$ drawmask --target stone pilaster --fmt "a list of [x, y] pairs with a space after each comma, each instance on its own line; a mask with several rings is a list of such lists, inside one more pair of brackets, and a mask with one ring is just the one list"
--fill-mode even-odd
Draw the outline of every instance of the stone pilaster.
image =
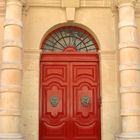
[[137, 39], [137, 30], [135, 20], [135, 1], [127, 0], [121, 0], [123, 1], [119, 1], [119, 37], [120, 43], [119, 41], [120, 59], [120, 64], [119, 68], [120, 72], [120, 85], [121, 103], [121, 107], [122, 127], [122, 133], [116, 138], [119, 140], [140, 140], [140, 52]]
[[22, 76], [22, 25], [22, 10], [23, 4], [21, 0], [7, 0], [6, 3], [6, 11], [4, 29], [4, 44], [2, 48], [2, 59], [1, 72], [0, 101], [0, 140], [21, 140], [24, 138], [23, 137], [20, 133], [20, 103]]

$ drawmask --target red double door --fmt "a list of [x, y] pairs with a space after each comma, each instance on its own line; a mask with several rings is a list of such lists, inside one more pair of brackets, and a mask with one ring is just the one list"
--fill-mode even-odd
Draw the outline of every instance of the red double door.
[[46, 56], [42, 56], [41, 66], [40, 87], [40, 111], [39, 134], [39, 140], [100, 140], [100, 107], [99, 84], [99, 67], [98, 58], [95, 54], [91, 54], [91, 56], [87, 57], [81, 55], [80, 57], [75, 56], [67, 58], [67, 56], [63, 58], [63, 56], [60, 57], [56, 55], [54, 57], [51, 55]]

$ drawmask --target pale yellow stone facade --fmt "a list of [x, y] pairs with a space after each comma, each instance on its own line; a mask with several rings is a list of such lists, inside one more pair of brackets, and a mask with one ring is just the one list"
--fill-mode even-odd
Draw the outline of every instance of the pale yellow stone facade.
[[140, 28], [140, 1], [135, 2], [130, 0], [112, 1], [114, 0], [29, 0], [25, 1], [19, 0], [0, 0], [0, 55], [2, 56], [0, 60], [1, 65], [0, 96], [0, 140], [39, 140], [38, 136], [39, 110], [39, 90], [40, 62], [41, 42], [48, 33], [59, 27], [69, 25], [81, 27], [91, 33], [96, 40], [99, 46], [100, 60], [100, 77], [101, 85], [100, 90], [102, 99], [101, 114], [101, 134], [102, 140], [140, 140], [140, 56], [139, 52]]

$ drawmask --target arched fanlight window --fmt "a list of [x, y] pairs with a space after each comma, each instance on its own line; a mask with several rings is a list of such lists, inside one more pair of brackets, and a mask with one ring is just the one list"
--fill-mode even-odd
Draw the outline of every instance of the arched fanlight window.
[[64, 27], [62, 27], [58, 29], [55, 30], [48, 35], [44, 41], [42, 47], [43, 51], [50, 52], [63, 52], [66, 47], [74, 47], [77, 51], [82, 52], [96, 52], [97, 50], [97, 44], [93, 37], [86, 31], [78, 27], [68, 26]]

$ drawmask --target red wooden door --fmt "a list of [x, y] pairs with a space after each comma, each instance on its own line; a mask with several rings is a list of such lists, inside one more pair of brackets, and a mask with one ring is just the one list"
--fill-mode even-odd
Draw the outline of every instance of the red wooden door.
[[72, 53], [62, 54], [54, 54], [42, 55], [41, 62], [40, 91], [40, 111], [39, 134], [39, 139], [42, 140], [100, 140], [100, 105], [99, 84], [99, 70], [98, 55], [93, 53], [87, 53], [86, 55], [83, 53], [77, 54], [79, 53], [70, 54]]

